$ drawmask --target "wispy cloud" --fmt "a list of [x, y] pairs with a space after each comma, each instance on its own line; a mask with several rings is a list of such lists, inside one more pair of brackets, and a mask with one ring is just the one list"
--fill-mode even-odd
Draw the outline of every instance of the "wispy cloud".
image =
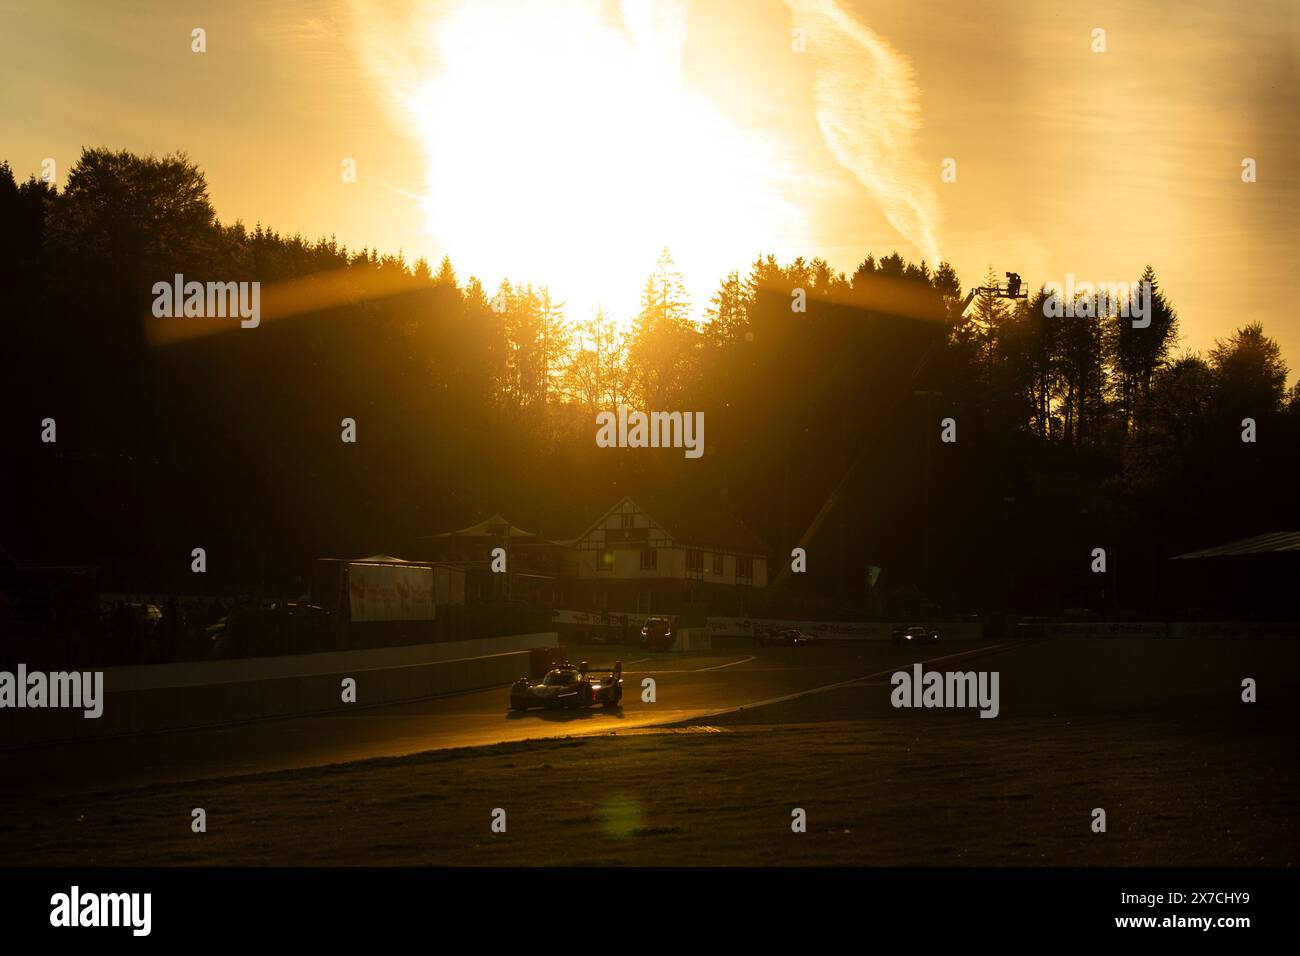
[[909, 61], [884, 39], [848, 14], [836, 0], [785, 0], [795, 17], [795, 26], [806, 31], [807, 53], [814, 59], [816, 120], [833, 157], [868, 189], [888, 221], [932, 263], [939, 262], [939, 247], [935, 236], [936, 204], [928, 177], [937, 176], [937, 164], [922, 164], [915, 155], [914, 140], [921, 123], [919, 92]]

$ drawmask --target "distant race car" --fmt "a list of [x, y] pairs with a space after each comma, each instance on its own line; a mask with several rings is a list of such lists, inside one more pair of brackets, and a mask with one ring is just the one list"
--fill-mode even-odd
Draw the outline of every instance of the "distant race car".
[[516, 712], [533, 708], [586, 708], [598, 703], [605, 707], [618, 707], [622, 698], [622, 662], [617, 660], [612, 670], [591, 672], [585, 661], [577, 666], [566, 663], [551, 669], [540, 681], [522, 677], [511, 686], [510, 705]]
[[759, 646], [778, 645], [792, 646], [816, 643], [816, 636], [793, 627], [776, 629], [761, 635], [759, 641]]
[[641, 629], [640, 646], [652, 651], [667, 651], [671, 648], [675, 640], [675, 634], [670, 620], [662, 617], [653, 617], [646, 620]]
[[935, 643], [940, 639], [938, 633], [929, 627], [921, 626], [910, 626], [906, 628], [896, 628], [892, 633], [893, 643], [904, 644]]

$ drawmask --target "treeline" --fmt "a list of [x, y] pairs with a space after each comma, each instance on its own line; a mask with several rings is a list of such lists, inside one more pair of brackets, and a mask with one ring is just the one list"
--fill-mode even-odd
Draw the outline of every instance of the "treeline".
[[[637, 316], [570, 315], [544, 285], [505, 281], [495, 290], [429, 262], [218, 221], [200, 169], [182, 154], [160, 158], [86, 149], [61, 191], [0, 165], [0, 260], [11, 350], [4, 366], [3, 422], [12, 491], [0, 543], [21, 564], [102, 563], [122, 586], [187, 589], [190, 548], [208, 548], [211, 586], [294, 586], [310, 557], [419, 552], [419, 538], [501, 511], [518, 524], [557, 537], [574, 536], [621, 493], [681, 494], [736, 513], [783, 555], [812, 527], [808, 574], [789, 582], [794, 591], [832, 595], [845, 612], [930, 601], [956, 608], [1058, 607], [1116, 600], [1086, 568], [1089, 549], [1105, 545], [1139, 568], [1186, 549], [1294, 524], [1300, 396], [1260, 315], [1223, 316], [1228, 333], [1204, 357], [1180, 350], [1178, 317], [1150, 266], [1141, 274], [1156, 290], [1147, 328], [1094, 308], [1056, 319], [1044, 316], [1044, 289], [1014, 304], [984, 292], [961, 314], [964, 291], [952, 268], [869, 257], [849, 276], [816, 259], [781, 263], [766, 255], [723, 279], [699, 323], [667, 250], [648, 274]], [[154, 283], [178, 273], [191, 280], [282, 282], [328, 276], [347, 293], [290, 318], [159, 347], [145, 335]], [[704, 410], [706, 455], [695, 462], [671, 450], [609, 451], [594, 446], [594, 412], [623, 402], [650, 410]], [[1120, 601], [1154, 601], [1139, 577]], [[357, 444], [340, 442], [341, 419], [357, 421]], [[57, 443], [40, 442], [43, 419], [57, 421]], [[868, 595], [867, 568], [882, 567], [881, 590]], [[1255, 442], [1242, 441], [1244, 418], [1254, 420]], [[939, 441], [945, 418], [957, 441]]]

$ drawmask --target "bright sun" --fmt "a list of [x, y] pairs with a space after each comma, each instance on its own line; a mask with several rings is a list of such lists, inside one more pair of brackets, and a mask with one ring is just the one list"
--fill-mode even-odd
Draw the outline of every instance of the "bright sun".
[[725, 273], [744, 266], [759, 249], [778, 250], [775, 240], [803, 218], [774, 185], [781, 173], [772, 146], [690, 91], [681, 78], [684, 24], [643, 2], [625, 2], [620, 9], [583, 0], [547, 2], [464, 0], [416, 20], [416, 36], [387, 39], [414, 48], [420, 67], [391, 82], [390, 91], [417, 132], [429, 162], [425, 196], [428, 228], [462, 275], [476, 274], [490, 287], [503, 277], [549, 285], [559, 300], [568, 298], [570, 318], [584, 318], [591, 305], [603, 302], [617, 320], [628, 321], [644, 280], [662, 247], [670, 247], [700, 309]]

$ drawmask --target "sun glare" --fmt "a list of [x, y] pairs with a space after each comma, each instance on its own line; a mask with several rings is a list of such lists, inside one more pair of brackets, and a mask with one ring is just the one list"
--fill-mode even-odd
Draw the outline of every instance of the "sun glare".
[[428, 230], [463, 275], [476, 274], [490, 287], [503, 277], [549, 285], [560, 300], [569, 297], [569, 316], [583, 319], [584, 307], [603, 302], [620, 321], [629, 320], [642, 284], [661, 249], [667, 245], [690, 282], [696, 307], [702, 307], [719, 279], [761, 249], [783, 250], [782, 236], [801, 229], [802, 215], [777, 186], [782, 170], [773, 146], [691, 91], [682, 78], [680, 32], [629, 3], [622, 9], [585, 3], [487, 3], [476, 0], [429, 13], [412, 39], [420, 49], [419, 79], [411, 89], [391, 91], [417, 133], [429, 162], [425, 196]]

